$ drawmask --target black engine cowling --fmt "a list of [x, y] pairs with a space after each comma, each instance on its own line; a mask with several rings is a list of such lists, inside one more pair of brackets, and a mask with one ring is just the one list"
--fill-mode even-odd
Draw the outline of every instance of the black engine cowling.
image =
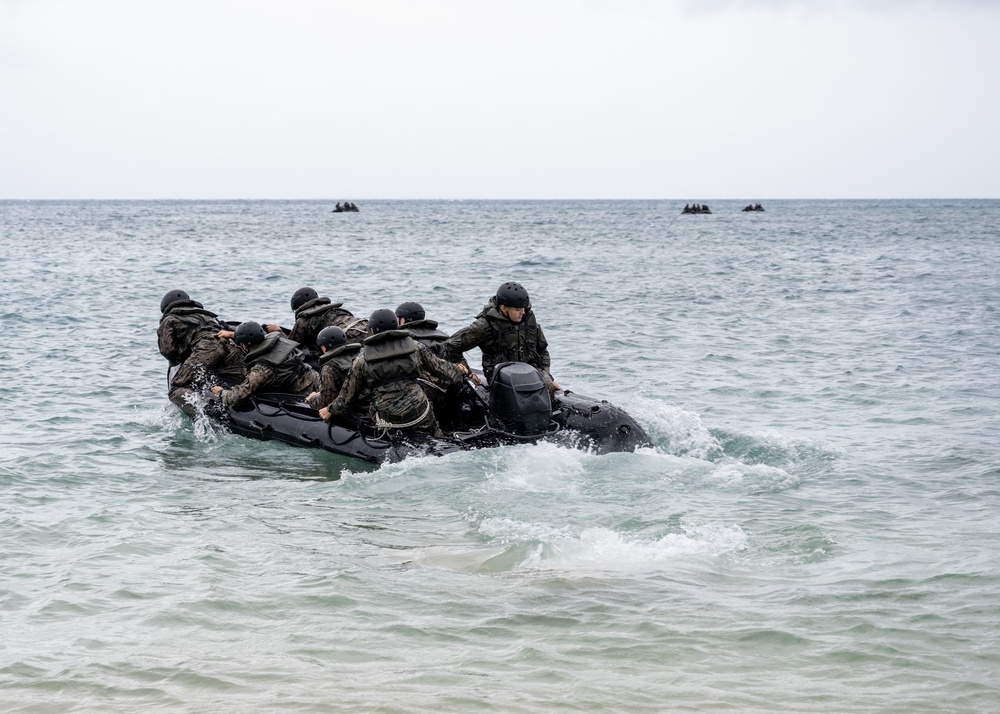
[[491, 419], [507, 432], [520, 436], [538, 436], [546, 433], [549, 429], [552, 416], [552, 407], [549, 393], [538, 371], [530, 365], [519, 362], [511, 362], [498, 365], [494, 370], [489, 388], [489, 412]]

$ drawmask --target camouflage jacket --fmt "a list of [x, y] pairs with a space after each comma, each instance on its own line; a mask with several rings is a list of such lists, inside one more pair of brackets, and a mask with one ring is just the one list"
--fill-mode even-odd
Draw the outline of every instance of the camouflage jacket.
[[542, 372], [547, 381], [551, 381], [548, 345], [541, 327], [537, 324], [533, 311], [528, 309], [520, 323], [514, 323], [500, 313], [495, 303], [495, 297], [489, 302], [471, 325], [456, 332], [445, 343], [449, 361], [456, 362], [462, 359], [465, 351], [478, 347], [482, 353], [482, 369], [488, 381], [491, 377], [493, 370], [500, 362], [519, 361], [529, 364]]
[[219, 321], [216, 314], [203, 308], [201, 304], [192, 300], [173, 302], [161, 317], [157, 330], [158, 347], [161, 354], [173, 365], [183, 363], [190, 355], [195, 344], [204, 337], [216, 334], [226, 326]]
[[180, 388], [198, 389], [212, 384], [211, 375], [233, 382], [246, 378], [247, 370], [243, 355], [232, 341], [213, 334], [199, 340], [193, 347], [189, 356], [181, 365], [172, 379], [171, 389]]
[[241, 384], [222, 392], [220, 398], [225, 405], [235, 404], [258, 392], [271, 389], [293, 394], [307, 394], [315, 390], [318, 385], [319, 380], [315, 370], [304, 362], [301, 352], [297, 348], [297, 344], [285, 338], [279, 333], [272, 333], [245, 355], [244, 360], [250, 367], [247, 377]]
[[[259, 392], [265, 391], [274, 382], [275, 374], [275, 368], [265, 363], [259, 363], [252, 366], [244, 382], [221, 393], [220, 398], [223, 404], [230, 405], [235, 404]], [[318, 376], [313, 368], [308, 368], [296, 381], [291, 387], [283, 390], [295, 394], [307, 394], [314, 390], [318, 384]]]
[[333, 303], [328, 297], [320, 297], [305, 303], [295, 312], [296, 322], [289, 333], [288, 338], [311, 350], [316, 350], [316, 338], [321, 330], [329, 326], [342, 327], [350, 342], [360, 342], [364, 339], [367, 329], [367, 320], [355, 317], [352, 313], [341, 307], [342, 303]]
[[308, 402], [316, 409], [330, 406], [339, 394], [351, 365], [361, 350], [361, 345], [348, 343], [323, 354], [320, 358], [321, 368], [319, 380], [319, 395]]

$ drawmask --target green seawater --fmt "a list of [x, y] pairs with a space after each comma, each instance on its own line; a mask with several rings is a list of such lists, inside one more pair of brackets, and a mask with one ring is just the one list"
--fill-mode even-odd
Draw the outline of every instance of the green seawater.
[[[681, 202], [382, 202], [361, 203], [358, 214], [332, 214], [324, 202], [0, 202], [0, 712], [493, 711], [992, 712], [1000, 699], [1000, 485], [1000, 201], [770, 201], [764, 213], [742, 214], [743, 201], [709, 201], [713, 215], [680, 216]], [[180, 287], [226, 319], [290, 323], [289, 296], [307, 284], [360, 315], [415, 299], [449, 333], [469, 323], [498, 284], [508, 279], [524, 283], [550, 344], [554, 376], [562, 385], [624, 406], [649, 431], [655, 448], [602, 456], [545, 443], [420, 458], [378, 468], [322, 452], [245, 439], [183, 416], [165, 399], [166, 364], [155, 348], [159, 298]]]

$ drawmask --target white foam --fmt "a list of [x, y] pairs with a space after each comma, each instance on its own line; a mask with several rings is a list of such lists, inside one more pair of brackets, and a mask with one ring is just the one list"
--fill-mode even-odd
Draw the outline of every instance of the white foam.
[[762, 464], [750, 464], [728, 459], [718, 464], [709, 474], [708, 478], [716, 480], [722, 484], [728, 486], [738, 487], [754, 493], [785, 490], [799, 485], [801, 481], [800, 477], [794, 475], [781, 468]]
[[492, 539], [495, 543], [509, 546], [536, 543], [519, 567], [595, 567], [616, 569], [623, 566], [652, 565], [693, 559], [716, 558], [745, 549], [748, 542], [747, 534], [737, 525], [725, 526], [709, 524], [682, 526], [683, 532], [668, 534], [657, 539], [625, 534], [604, 527], [588, 527], [576, 534], [569, 527], [553, 528], [544, 524], [519, 522], [508, 518], [485, 519], [480, 526], [480, 533]]
[[646, 429], [651, 438], [660, 445], [661, 449], [669, 454], [709, 460], [721, 454], [723, 450], [721, 445], [701, 419], [699, 415], [654, 399], [636, 397], [628, 403], [628, 409]]
[[152, 427], [167, 430], [172, 430], [180, 427], [185, 420], [182, 413], [170, 402], [165, 403], [155, 407], [134, 407], [135, 423], [145, 427]]
[[544, 442], [536, 444], [495, 449], [492, 454], [492, 467], [486, 474], [491, 487], [522, 492], [574, 492], [586, 468], [586, 461], [596, 457], [586, 452]]

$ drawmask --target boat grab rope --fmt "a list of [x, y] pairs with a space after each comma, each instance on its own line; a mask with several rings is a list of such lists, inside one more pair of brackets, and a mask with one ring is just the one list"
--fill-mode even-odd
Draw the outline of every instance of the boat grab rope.
[[376, 438], [384, 439], [387, 435], [388, 431], [392, 429], [403, 429], [415, 426], [424, 420], [430, 412], [432, 407], [428, 400], [426, 407], [423, 411], [420, 416], [408, 422], [402, 424], [389, 422], [382, 417], [378, 412], [375, 412], [373, 420], [376, 428], [383, 432]]
[[279, 401], [276, 406], [275, 411], [268, 413], [263, 410], [264, 404], [258, 399], [251, 396], [250, 401], [262, 415], [270, 418], [287, 415], [307, 421], [323, 421], [318, 415], [314, 416], [310, 414], [303, 408], [299, 408], [293, 413], [286, 406], [287, 402]]

